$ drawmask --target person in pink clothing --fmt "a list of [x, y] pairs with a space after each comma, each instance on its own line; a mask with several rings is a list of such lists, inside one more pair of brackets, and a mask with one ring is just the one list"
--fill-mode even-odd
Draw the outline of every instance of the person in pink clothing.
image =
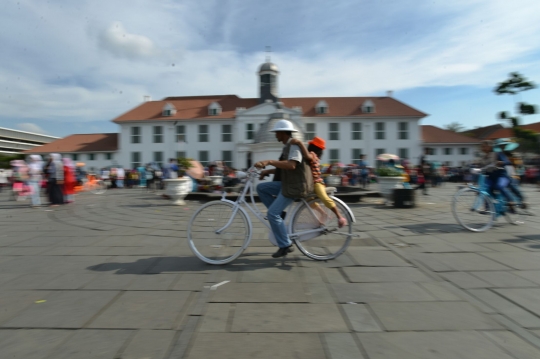
[[74, 201], [75, 187], [76, 184], [75, 167], [71, 159], [69, 158], [64, 158], [62, 159], [64, 166], [64, 178], [63, 189], [64, 199], [66, 203], [71, 203]]

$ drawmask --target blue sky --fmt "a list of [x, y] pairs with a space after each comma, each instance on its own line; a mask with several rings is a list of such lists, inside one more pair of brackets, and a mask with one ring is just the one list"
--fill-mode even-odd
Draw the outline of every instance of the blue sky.
[[[499, 110], [513, 110], [515, 100], [508, 96], [495, 96], [492, 91], [497, 82], [505, 80], [510, 72], [517, 71], [540, 84], [540, 20], [540, 3], [536, 0], [466, 0], [443, 1], [405, 0], [395, 1], [337, 0], [333, 2], [314, 0], [197, 0], [125, 1], [87, 0], [71, 1], [3, 0], [0, 9], [0, 126], [64, 136], [74, 133], [114, 132], [118, 129], [110, 120], [141, 103], [145, 94], [157, 99], [169, 96], [220, 94], [236, 94], [243, 97], [257, 97], [256, 69], [265, 58], [264, 46], [272, 46], [272, 59], [281, 69], [279, 88], [282, 97], [351, 96], [383, 96], [392, 89], [396, 98], [431, 115], [421, 122], [441, 127], [457, 120], [468, 128], [496, 123], [495, 115]], [[540, 104], [540, 89], [523, 93], [521, 100]], [[524, 123], [540, 122], [540, 115], [526, 117]]]

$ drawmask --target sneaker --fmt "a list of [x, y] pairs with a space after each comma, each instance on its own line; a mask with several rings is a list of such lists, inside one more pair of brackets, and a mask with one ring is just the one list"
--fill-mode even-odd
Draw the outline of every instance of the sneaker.
[[292, 245], [288, 247], [280, 248], [273, 254], [272, 255], [273, 258], [277, 258], [285, 256], [289, 253], [290, 253], [294, 251], [294, 247]]
[[526, 209], [528, 208], [528, 204], [526, 202], [522, 202], [520, 206], [521, 206], [522, 209]]

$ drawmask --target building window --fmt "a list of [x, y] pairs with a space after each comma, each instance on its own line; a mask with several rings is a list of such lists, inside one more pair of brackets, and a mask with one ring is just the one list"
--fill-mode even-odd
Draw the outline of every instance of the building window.
[[226, 125], [222, 125], [222, 142], [232, 142], [232, 125], [228, 124]]
[[138, 127], [131, 127], [131, 143], [141, 143], [141, 128], [137, 126]]
[[72, 154], [72, 159], [73, 161], [77, 161], [78, 159], [78, 154]]
[[204, 166], [206, 166], [207, 165], [209, 160], [208, 159], [209, 155], [208, 151], [199, 151], [199, 162]]
[[409, 159], [409, 149], [407, 148], [399, 148], [398, 151], [398, 155], [400, 158], [401, 159]]
[[304, 136], [306, 141], [312, 140], [316, 135], [316, 124], [314, 123], [306, 123], [306, 130]]
[[95, 155], [94, 153], [90, 153], [89, 155], [88, 153], [88, 160], [91, 161], [95, 160]]
[[218, 103], [214, 102], [210, 104], [208, 108], [208, 114], [211, 116], [216, 116], [220, 114], [222, 109], [220, 105]]
[[161, 126], [153, 126], [153, 143], [163, 143], [163, 127]]
[[351, 159], [350, 163], [356, 163], [359, 159], [360, 161], [360, 156], [362, 153], [362, 149], [352, 149], [351, 154]]
[[254, 138], [255, 133], [254, 128], [254, 124], [250, 123], [249, 123], [245, 125], [246, 131], [246, 140], [253, 140]]
[[168, 103], [163, 107], [162, 112], [162, 116], [165, 117], [169, 117], [174, 115], [175, 113], [176, 115], [176, 110], [174, 106], [172, 104]]
[[105, 153], [105, 159], [108, 160], [112, 160], [113, 158], [113, 154], [111, 153]]
[[208, 142], [208, 125], [200, 125], [198, 126], [199, 130], [199, 142]]
[[177, 151], [176, 153], [176, 157], [177, 159], [180, 158], [187, 158], [186, 153], [185, 151]]
[[463, 155], [468, 155], [469, 153], [468, 149], [469, 151], [469, 149], [465, 147], [461, 147], [463, 148], [460, 148], [460, 154]]
[[377, 122], [375, 128], [375, 139], [380, 140], [386, 139], [385, 138], [385, 123], [383, 122]]
[[408, 135], [408, 122], [399, 122], [398, 125], [398, 139], [403, 140], [407, 140], [409, 136]]
[[362, 138], [362, 123], [352, 123], [352, 127], [351, 138], [353, 140], [361, 140]]
[[329, 123], [329, 140], [339, 140], [339, 123]]
[[179, 125], [177, 126], [176, 127], [176, 142], [186, 142], [185, 125]]
[[153, 152], [153, 161], [157, 163], [160, 167], [163, 165], [163, 152], [157, 151], [159, 152]]
[[232, 167], [232, 151], [222, 151], [222, 160], [225, 166], [230, 167]]
[[435, 148], [431, 148], [429, 152], [429, 155], [436, 155], [437, 153], [437, 149]]
[[330, 149], [329, 152], [329, 162], [332, 164], [340, 161], [339, 150], [340, 149]]
[[132, 152], [131, 155], [131, 168], [134, 169], [138, 168], [141, 164], [141, 159], [140, 152]]
[[376, 156], [375, 157], [379, 156], [378, 155], [386, 153], [386, 150], [384, 149], [379, 148], [379, 149], [374, 150], [376, 151], [375, 154]]
[[375, 108], [373, 102], [370, 100], [368, 100], [364, 102], [362, 106], [362, 112], [365, 113], [371, 113], [375, 112]]
[[452, 148], [444, 148], [444, 154], [447, 155], [452, 155]]
[[316, 113], [319, 114], [326, 114], [329, 112], [328, 109], [328, 104], [323, 99], [316, 104]]

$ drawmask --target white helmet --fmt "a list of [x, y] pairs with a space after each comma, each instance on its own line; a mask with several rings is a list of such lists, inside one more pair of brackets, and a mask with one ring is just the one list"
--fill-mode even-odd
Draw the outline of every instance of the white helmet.
[[290, 121], [282, 119], [282, 120], [277, 121], [274, 126], [270, 131], [271, 132], [276, 132], [280, 131], [289, 132], [298, 132], [298, 130], [294, 128], [293, 124]]

